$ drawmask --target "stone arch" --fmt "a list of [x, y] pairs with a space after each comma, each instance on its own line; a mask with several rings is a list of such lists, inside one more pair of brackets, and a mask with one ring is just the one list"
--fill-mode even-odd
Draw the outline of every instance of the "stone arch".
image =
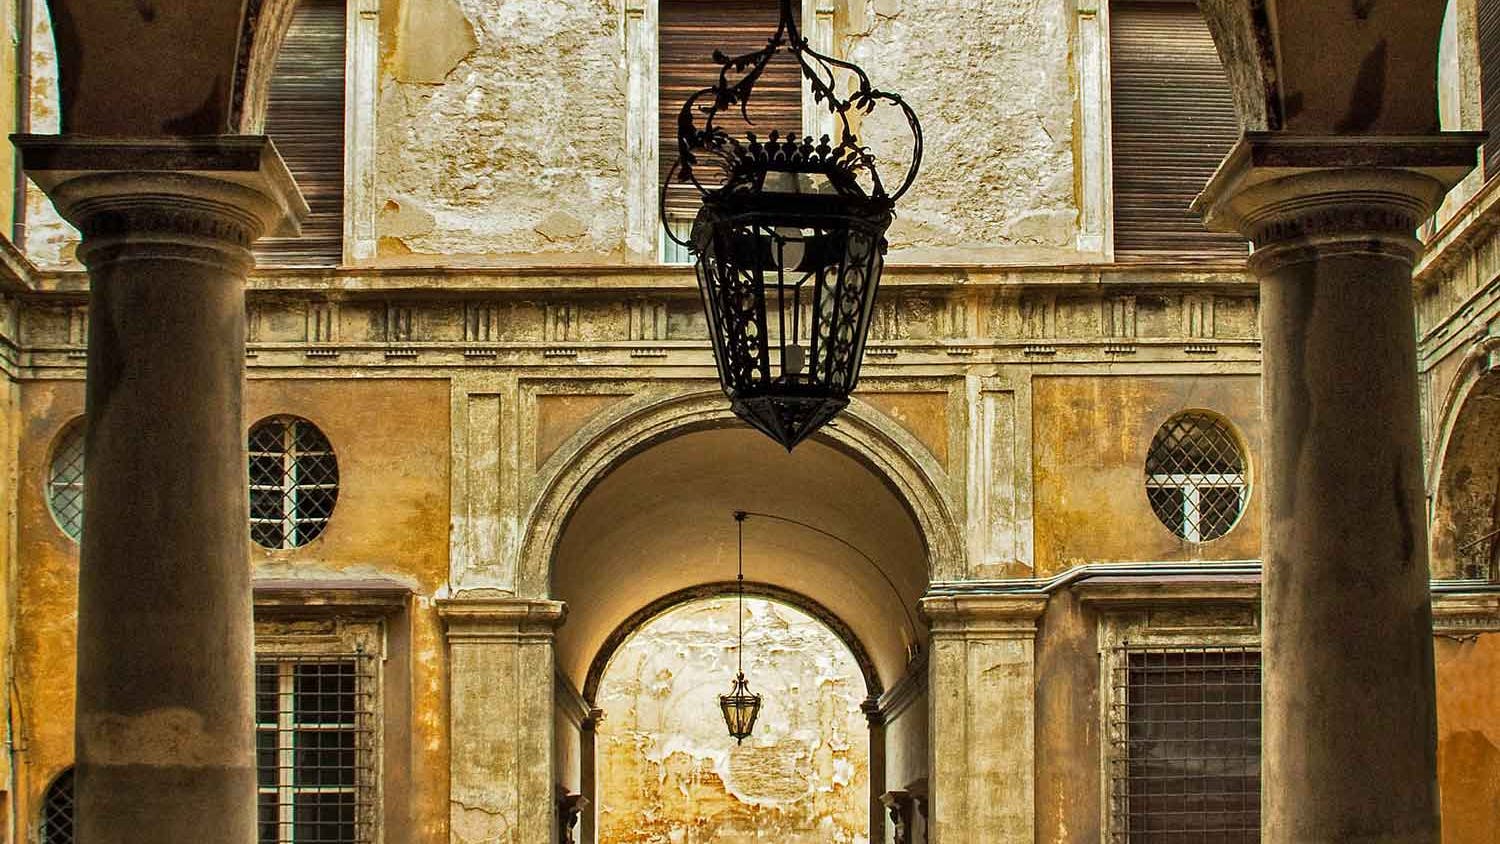
[[[541, 469], [545, 480], [526, 518], [517, 575], [517, 594], [529, 596], [550, 595], [553, 557], [571, 513], [594, 485], [627, 459], [669, 438], [692, 431], [740, 425], [719, 390], [703, 390], [670, 394], [651, 390], [623, 403], [604, 419], [593, 421], [571, 437]], [[869, 405], [855, 400], [836, 422], [814, 436], [857, 460], [892, 489], [918, 526], [928, 553], [928, 580], [957, 579], [964, 574], [964, 547], [955, 508], [945, 491], [946, 473], [916, 438]]]
[[1489, 362], [1500, 349], [1500, 337], [1473, 345], [1463, 362], [1460, 377], [1456, 378], [1446, 394], [1428, 468], [1427, 487], [1431, 508], [1429, 538], [1430, 561], [1434, 578], [1495, 578], [1493, 546], [1483, 543], [1488, 535], [1494, 543], [1493, 530], [1500, 521], [1500, 373]]
[[[633, 613], [612, 631], [591, 661], [581, 695], [590, 706], [596, 706], [600, 684], [611, 660], [628, 638], [651, 621], [685, 604], [700, 600], [735, 595], [737, 584], [729, 580], [682, 589], [655, 600]], [[846, 623], [821, 603], [801, 593], [768, 583], [746, 581], [743, 592], [747, 597], [760, 598], [787, 605], [805, 613], [827, 627], [850, 651], [864, 678], [867, 696], [871, 700], [877, 700], [885, 689], [871, 657], [863, 643]]]

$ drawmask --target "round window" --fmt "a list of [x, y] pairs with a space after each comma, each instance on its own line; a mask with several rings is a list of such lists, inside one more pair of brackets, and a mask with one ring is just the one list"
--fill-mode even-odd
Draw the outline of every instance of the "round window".
[[324, 531], [337, 501], [339, 478], [337, 459], [327, 438], [313, 423], [295, 416], [275, 416], [260, 421], [249, 430], [248, 451], [251, 537], [261, 546], [271, 549], [286, 549], [304, 545], [316, 538]]
[[81, 537], [83, 522], [83, 503], [85, 468], [84, 457], [85, 447], [84, 426], [81, 419], [73, 422], [64, 428], [55, 441], [49, 466], [47, 482], [47, 500], [53, 516], [60, 529], [75, 540]]
[[1178, 536], [1191, 542], [1204, 542], [1222, 537], [1232, 529], [1243, 513], [1248, 495], [1245, 454], [1229, 424], [1216, 415], [1202, 411], [1188, 411], [1172, 417], [1157, 432], [1149, 448], [1145, 470], [1147, 495], [1156, 516]]

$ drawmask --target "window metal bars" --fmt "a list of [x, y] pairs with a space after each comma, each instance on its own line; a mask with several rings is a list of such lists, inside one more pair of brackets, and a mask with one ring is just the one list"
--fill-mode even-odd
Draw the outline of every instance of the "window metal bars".
[[378, 785], [377, 781], [374, 660], [369, 654], [355, 654], [258, 657], [256, 668], [256, 729], [259, 825], [258, 844], [373, 844], [377, 822]]
[[74, 828], [75, 809], [74, 792], [74, 770], [70, 767], [56, 777], [43, 795], [39, 836], [40, 844], [74, 844], [75, 839]]
[[49, 468], [47, 487], [49, 507], [59, 527], [68, 535], [76, 540], [81, 537], [83, 513], [83, 491], [85, 472], [85, 448], [84, 427], [81, 422], [75, 422], [67, 427], [58, 438]]
[[1172, 416], [1156, 433], [1148, 451], [1146, 463], [1146, 487], [1148, 500], [1156, 516], [1178, 536], [1190, 542], [1210, 541], [1226, 534], [1236, 524], [1244, 509], [1247, 496], [1246, 461], [1236, 438], [1226, 422], [1210, 413], [1191, 411]]
[[312, 422], [293, 417], [278, 417], [260, 422], [251, 430], [249, 441], [250, 524], [252, 538], [259, 544], [270, 549], [288, 549], [306, 544], [321, 535], [327, 524], [337, 500], [339, 481], [337, 459], [325, 436]]
[[1128, 643], [1117, 650], [1113, 664], [1110, 728], [1111, 841], [1132, 844], [1185, 844], [1210, 841], [1219, 844], [1254, 844], [1260, 840], [1260, 650], [1249, 647], [1132, 647]]

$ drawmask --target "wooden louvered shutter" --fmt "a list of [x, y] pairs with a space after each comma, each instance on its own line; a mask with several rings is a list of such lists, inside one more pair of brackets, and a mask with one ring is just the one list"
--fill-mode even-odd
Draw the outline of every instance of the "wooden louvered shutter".
[[1478, 30], [1480, 71], [1482, 128], [1490, 134], [1483, 147], [1484, 174], [1486, 181], [1500, 171], [1500, 0], [1478, 0]]
[[1230, 85], [1201, 11], [1193, 0], [1114, 0], [1110, 14], [1114, 236], [1115, 253], [1119, 260], [1156, 260], [1174, 258], [1244, 257], [1248, 247], [1237, 235], [1209, 232], [1189, 206], [1238, 138], [1240, 129]]
[[[664, 182], [678, 156], [677, 119], [686, 98], [717, 81], [720, 67], [711, 60], [715, 49], [733, 57], [763, 48], [776, 30], [779, 16], [778, 0], [661, 0], [659, 7], [659, 123], [660, 179]], [[747, 124], [738, 114], [721, 114], [715, 123], [735, 137], [751, 130], [764, 139], [773, 128], [783, 134], [802, 131], [802, 92], [800, 70], [794, 59], [780, 52], [756, 84], [748, 112], [751, 122]], [[678, 184], [669, 189], [668, 215], [674, 218], [691, 218], [699, 207], [698, 194], [691, 186]]]
[[273, 139], [311, 209], [303, 224], [300, 238], [264, 238], [255, 245], [257, 263], [263, 266], [331, 266], [341, 263], [343, 239], [346, 0], [299, 0], [286, 36], [278, 54], [268, 98], [265, 131]]

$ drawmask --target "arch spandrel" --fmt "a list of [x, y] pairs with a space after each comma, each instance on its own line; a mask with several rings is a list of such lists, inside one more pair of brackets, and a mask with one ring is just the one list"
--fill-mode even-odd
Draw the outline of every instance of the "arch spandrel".
[[[740, 426], [718, 389], [684, 392], [647, 390], [594, 419], [569, 438], [540, 469], [540, 480], [525, 518], [517, 578], [516, 594], [542, 597], [551, 595], [553, 556], [569, 516], [593, 485], [630, 457], [658, 443], [686, 432]], [[964, 547], [959, 526], [960, 512], [947, 493], [947, 474], [914, 436], [873, 408], [855, 400], [835, 425], [828, 426], [816, 438], [863, 463], [875, 476], [888, 485], [909, 510], [926, 544], [929, 580], [962, 579], [964, 572]]]

